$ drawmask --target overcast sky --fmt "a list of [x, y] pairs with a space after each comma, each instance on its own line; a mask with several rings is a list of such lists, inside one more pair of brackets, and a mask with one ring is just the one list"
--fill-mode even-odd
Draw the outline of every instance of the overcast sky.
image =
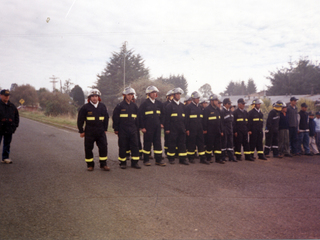
[[[287, 65], [290, 60], [295, 61], [305, 56], [314, 62], [320, 60], [320, 13], [320, 0], [286, 1], [250, 1], [238, 0], [232, 1], [196, 0], [157, 0], [109, 0], [105, 1], [71, 0], [32, 0], [28, 1], [16, 0], [0, 0], [0, 88], [10, 88], [11, 83], [29, 84], [38, 89], [42, 87], [53, 89], [49, 79], [53, 74], [63, 81], [70, 78], [73, 83], [79, 85], [85, 90], [96, 82], [96, 75], [102, 72], [114, 51], [118, 52], [124, 41], [128, 41], [128, 47], [141, 55], [150, 71], [152, 78], [174, 74], [184, 74], [189, 84], [189, 92], [196, 90], [203, 84], [210, 83], [215, 93], [223, 92], [230, 80], [237, 81], [253, 78], [259, 90], [265, 89], [270, 83], [266, 78], [270, 72]], [[46, 21], [49, 16], [50, 21]]]

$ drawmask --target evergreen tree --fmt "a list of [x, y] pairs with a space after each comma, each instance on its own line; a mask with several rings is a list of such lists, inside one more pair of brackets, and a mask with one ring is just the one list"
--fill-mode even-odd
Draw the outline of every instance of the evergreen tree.
[[156, 80], [160, 80], [164, 83], [167, 84], [171, 84], [175, 87], [173, 88], [179, 87], [184, 90], [184, 94], [187, 94], [188, 90], [188, 83], [184, 76], [185, 75], [180, 75], [174, 76], [176, 75], [170, 75], [169, 78], [163, 78], [162, 76]]
[[70, 95], [73, 99], [73, 100], [78, 107], [82, 106], [85, 102], [85, 99], [84, 94], [82, 89], [79, 85], [75, 85], [75, 87], [71, 90]]
[[211, 96], [213, 94], [212, 89], [210, 84], [207, 83], [203, 85], [199, 88], [199, 91], [202, 95], [203, 97], [207, 98]]
[[253, 79], [248, 79], [247, 88], [247, 93], [250, 94], [255, 93], [257, 92], [257, 88], [255, 84]]

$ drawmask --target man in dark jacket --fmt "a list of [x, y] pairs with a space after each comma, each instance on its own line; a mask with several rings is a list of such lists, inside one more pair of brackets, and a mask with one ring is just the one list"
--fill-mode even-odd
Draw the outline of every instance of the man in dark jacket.
[[313, 154], [318, 155], [320, 155], [318, 148], [316, 144], [316, 138], [315, 140], [316, 130], [316, 124], [314, 120], [314, 114], [315, 113], [311, 112], [309, 114], [309, 144], [310, 150]]
[[292, 154], [291, 156], [290, 152], [289, 131], [289, 124], [287, 112], [287, 106], [285, 105], [283, 105], [280, 113], [279, 130], [279, 154], [282, 155], [289, 157], [292, 157]]
[[156, 162], [156, 165], [163, 166], [167, 165], [162, 161], [161, 131], [161, 128], [163, 128], [164, 116], [163, 108], [163, 104], [158, 100], [156, 98], [159, 91], [155, 86], [149, 86], [146, 90], [147, 98], [141, 105], [138, 112], [139, 126], [140, 129], [143, 134], [143, 140], [144, 138], [143, 147], [144, 161], [144, 165], [149, 166], [151, 165], [149, 159], [151, 152], [151, 145], [153, 144], [154, 153]]
[[291, 97], [290, 100], [290, 104], [287, 108], [287, 112], [289, 127], [289, 134], [291, 153], [294, 155], [299, 155], [298, 142], [298, 111], [296, 105], [298, 99], [294, 97]]
[[[173, 89], [172, 89], [168, 91], [166, 95], [166, 100], [163, 104], [163, 112], [164, 110], [163, 114], [165, 115], [165, 110], [168, 104], [172, 102], [173, 97], [174, 93], [173, 95]], [[164, 145], [165, 155], [167, 155], [168, 147], [168, 136], [170, 135], [166, 134], [164, 136]], [[164, 123], [165, 125], [165, 122]]]
[[[107, 110], [106, 106], [101, 102], [101, 94], [99, 90], [93, 89], [88, 96], [88, 103], [82, 106], [79, 112], [78, 117], [77, 124], [81, 138], [85, 137], [85, 160], [87, 164], [88, 171], [94, 171], [94, 157], [92, 151], [94, 147], [94, 143], [96, 143], [99, 149], [99, 156], [100, 168], [108, 172], [110, 169], [107, 165], [107, 154], [108, 154], [106, 133], [108, 129], [109, 116]], [[85, 122], [85, 130], [82, 128]]]
[[303, 145], [305, 155], [307, 155], [311, 156], [309, 145], [309, 118], [307, 110], [308, 107], [306, 103], [302, 103], [301, 105], [301, 109], [298, 115], [298, 135], [299, 139], [298, 144], [299, 153], [301, 154], [302, 152], [301, 145]]
[[5, 89], [1, 91], [0, 112], [0, 145], [3, 137], [3, 140], [4, 138], [2, 157], [2, 163], [9, 164], [13, 163], [12, 162], [9, 158], [10, 148], [10, 144], [12, 140], [12, 135], [16, 130], [16, 129], [19, 125], [19, 114], [17, 109], [14, 104], [9, 101], [10, 95], [10, 91]]

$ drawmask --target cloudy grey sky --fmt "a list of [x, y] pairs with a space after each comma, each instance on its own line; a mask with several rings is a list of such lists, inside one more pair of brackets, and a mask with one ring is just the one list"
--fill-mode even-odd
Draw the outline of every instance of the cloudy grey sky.
[[[214, 92], [218, 93], [224, 90], [230, 80], [247, 80], [253, 77], [260, 91], [270, 84], [266, 78], [269, 72], [286, 65], [290, 58], [294, 61], [306, 55], [312, 61], [320, 60], [320, 26], [320, 0], [302, 0], [253, 1], [241, 0], [230, 1], [200, 0], [164, 0], [160, 1], [148, 0], [111, 0], [103, 1], [91, 0], [31, 0], [27, 1], [17, 0], [2, 0], [0, 4], [0, 88], [9, 88], [11, 83], [24, 84], [29, 83], [37, 89], [41, 87], [52, 89], [49, 77], [54, 75], [63, 81], [70, 78], [73, 83], [78, 84], [85, 90], [96, 81], [96, 75], [102, 72], [113, 51], [118, 51], [124, 41], [128, 41], [128, 48], [133, 49], [145, 59], [145, 65], [150, 69], [151, 77], [155, 78], [172, 74], [184, 74], [189, 84], [189, 91], [196, 90], [205, 83], [211, 84]], [[50, 22], [45, 21], [49, 16]]]

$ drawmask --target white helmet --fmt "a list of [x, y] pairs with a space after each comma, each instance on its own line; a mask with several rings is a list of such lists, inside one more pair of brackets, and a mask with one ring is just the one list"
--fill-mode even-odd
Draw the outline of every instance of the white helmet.
[[173, 95], [174, 93], [173, 89], [172, 89], [168, 91], [166, 95], [167, 96]]
[[173, 90], [173, 94], [177, 94], [178, 93], [183, 94], [184, 92], [179, 86], [178, 88], [174, 88]]
[[136, 95], [136, 93], [134, 89], [130, 87], [126, 87], [122, 93], [123, 94], [125, 95], [132, 94]]
[[146, 89], [146, 94], [152, 93], [153, 92], [157, 92], [158, 94], [159, 91], [157, 87], [153, 86], [148, 86]]
[[191, 98], [200, 98], [200, 94], [196, 91], [195, 91], [191, 94]]
[[88, 97], [95, 96], [93, 95], [101, 96], [101, 92], [97, 89], [92, 89], [88, 95]]
[[252, 103], [253, 104], [261, 104], [264, 102], [262, 100], [258, 98], [259, 99], [254, 99]]

